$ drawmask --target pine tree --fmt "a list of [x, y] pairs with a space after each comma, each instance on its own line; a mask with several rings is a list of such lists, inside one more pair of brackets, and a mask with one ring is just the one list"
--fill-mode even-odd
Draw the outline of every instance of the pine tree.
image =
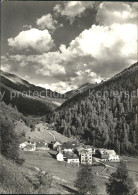
[[137, 193], [133, 182], [131, 178], [129, 177], [126, 164], [124, 161], [121, 161], [118, 166], [116, 172], [112, 173], [109, 179], [109, 182], [106, 183], [106, 189], [108, 194], [111, 195], [136, 195]]
[[18, 160], [19, 155], [18, 152], [18, 144], [19, 146], [18, 138], [14, 131], [14, 127], [12, 122], [8, 119], [8, 120], [1, 116], [1, 130], [0, 128], [1, 141], [0, 146], [1, 144], [1, 153], [6, 157], [13, 160], [14, 161]]
[[77, 178], [75, 182], [75, 187], [79, 188], [78, 189], [78, 192], [82, 194], [87, 194], [96, 195], [96, 187], [94, 183], [94, 180], [92, 171], [92, 167], [90, 165], [86, 164], [87, 165], [81, 165], [77, 174]]

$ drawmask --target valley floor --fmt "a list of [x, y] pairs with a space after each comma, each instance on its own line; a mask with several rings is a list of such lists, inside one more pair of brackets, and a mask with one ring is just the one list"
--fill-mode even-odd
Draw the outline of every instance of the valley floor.
[[[41, 151], [29, 152], [21, 151], [20, 154], [21, 157], [25, 159], [25, 163], [23, 165], [24, 167], [29, 169], [32, 171], [36, 171], [39, 169], [47, 171], [45, 172], [50, 172], [53, 176], [55, 182], [59, 184], [64, 189], [61, 189], [57, 192], [58, 191], [53, 191], [55, 189], [51, 189], [53, 193], [60, 193], [64, 192], [61, 190], [66, 189], [67, 192], [74, 192], [78, 190], [74, 187], [74, 182], [76, 178], [76, 174], [78, 170], [79, 166], [75, 165], [68, 164], [64, 162], [58, 162], [55, 158], [55, 153], [57, 152], [49, 151]], [[103, 166], [94, 166], [93, 171], [95, 175], [95, 182], [96, 182], [98, 186], [98, 190], [99, 194], [106, 194], [105, 189], [105, 187], [104, 183], [107, 179], [101, 171], [103, 170]]]
[[[54, 181], [53, 186], [50, 192], [51, 193], [74, 193], [78, 190], [74, 187], [74, 182], [76, 178], [76, 174], [78, 170], [79, 166], [75, 165], [68, 164], [64, 162], [58, 162], [55, 157], [56, 152], [55, 152], [51, 150], [49, 151], [36, 151], [32, 152], [26, 151], [20, 151], [20, 156], [25, 159], [25, 164], [24, 162], [23, 167], [27, 168], [28, 170], [33, 171], [43, 170], [47, 172], [49, 172], [53, 175]], [[98, 190], [98, 195], [106, 195], [105, 183], [108, 179], [111, 173], [115, 171], [117, 164], [118, 163], [105, 163], [111, 165], [105, 169], [104, 166], [93, 166], [93, 172], [95, 176], [95, 182], [97, 186]], [[135, 181], [138, 188], [138, 159], [134, 158], [126, 157], [122, 157], [126, 160], [128, 167], [130, 175]]]
[[[78, 165], [74, 165], [68, 164], [65, 162], [60, 162], [56, 160], [56, 157], [57, 151], [50, 150], [42, 151], [24, 151], [20, 150], [20, 157], [24, 159], [25, 159], [25, 161], [23, 165], [24, 168], [35, 172], [39, 170], [44, 170], [42, 171], [50, 172], [53, 176], [54, 181], [52, 187], [50, 191], [51, 194], [58, 194], [56, 193], [63, 194], [73, 193], [77, 192], [77, 190], [74, 186], [74, 182], [76, 179], [76, 175], [79, 168], [79, 166]], [[105, 186], [105, 182], [108, 181], [110, 174], [116, 170], [116, 167], [118, 163], [103, 162], [106, 163], [107, 167], [103, 165], [95, 166], [93, 164], [93, 171], [96, 187], [97, 185], [98, 195], [107, 195]], [[40, 141], [43, 137], [47, 141], [54, 141], [54, 139], [64, 142], [69, 140], [68, 138], [54, 131], [49, 127], [48, 127], [46, 123], [41, 123], [36, 125], [36, 130], [32, 132], [28, 131], [26, 131], [26, 137], [30, 136], [31, 138]], [[123, 156], [123, 159], [125, 159], [127, 164], [130, 176], [133, 178], [138, 188], [138, 159], [136, 158], [129, 157]], [[21, 124], [17, 124], [16, 128], [20, 127], [21, 128]], [[39, 127], [40, 131], [37, 130]], [[24, 127], [24, 123], [23, 125], [22, 127]]]

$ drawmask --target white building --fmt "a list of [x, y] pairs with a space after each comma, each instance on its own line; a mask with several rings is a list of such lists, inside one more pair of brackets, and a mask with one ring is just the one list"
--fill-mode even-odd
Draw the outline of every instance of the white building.
[[109, 155], [109, 156], [108, 160], [112, 162], [120, 162], [120, 158], [119, 155]]
[[57, 150], [58, 147], [61, 146], [61, 143], [57, 141], [53, 142], [52, 143], [52, 148], [53, 150]]
[[22, 143], [18, 146], [22, 149], [26, 147], [29, 143], [28, 142], [24, 142]]
[[25, 151], [35, 151], [36, 150], [36, 146], [34, 145], [28, 144], [30, 145], [26, 145], [23, 149]]
[[75, 157], [70, 157], [68, 158], [67, 159], [67, 163], [75, 164], [79, 164], [79, 158]]
[[120, 159], [119, 154], [118, 156], [114, 150], [103, 149], [99, 149], [100, 157], [102, 160], [103, 161], [118, 162], [120, 162]]
[[88, 150], [83, 149], [85, 150], [80, 151], [80, 160], [81, 164], [92, 164], [92, 153], [87, 151]]
[[56, 156], [57, 161], [64, 161], [63, 156], [63, 155], [60, 151]]
[[71, 153], [67, 152], [69, 153], [64, 154], [64, 159], [67, 163], [74, 164], [79, 164], [79, 159], [78, 155], [74, 154], [75, 153]]

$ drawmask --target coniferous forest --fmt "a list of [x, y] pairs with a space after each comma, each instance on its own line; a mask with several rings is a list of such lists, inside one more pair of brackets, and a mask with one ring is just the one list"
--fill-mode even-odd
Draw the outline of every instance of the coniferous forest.
[[54, 113], [49, 115], [49, 122], [55, 124], [55, 129], [59, 132], [69, 137], [73, 136], [77, 137], [87, 143], [96, 147], [101, 147], [113, 149], [120, 154], [129, 154], [134, 155], [138, 154], [138, 99], [137, 95], [138, 77], [138, 62], [127, 69], [123, 71], [109, 80], [98, 85], [94, 87], [94, 88], [83, 93], [78, 94], [61, 105]]

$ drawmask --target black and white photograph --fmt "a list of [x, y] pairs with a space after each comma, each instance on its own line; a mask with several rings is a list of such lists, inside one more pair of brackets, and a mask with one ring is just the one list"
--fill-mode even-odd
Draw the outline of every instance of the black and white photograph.
[[107, 195], [138, 195], [138, 42], [138, 2], [126, 1], [57, 1], [21, 0], [17, 1], [11, 0], [1, 0], [1, 40], [0, 97], [0, 194], [42, 194]]

